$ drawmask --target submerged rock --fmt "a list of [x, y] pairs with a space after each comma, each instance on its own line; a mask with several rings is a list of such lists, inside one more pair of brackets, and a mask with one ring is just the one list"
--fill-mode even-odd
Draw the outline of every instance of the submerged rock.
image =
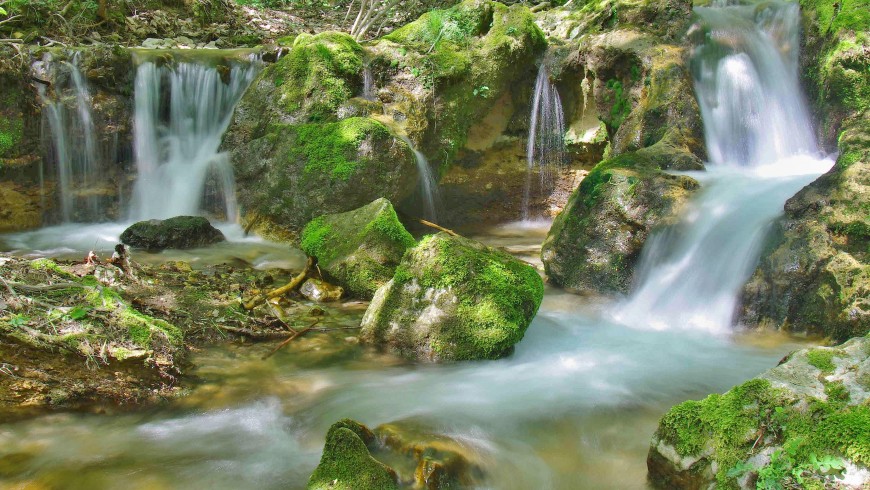
[[392, 277], [405, 251], [416, 243], [399, 221], [391, 203], [386, 199], [380, 198], [361, 208], [343, 213], [322, 216], [310, 222], [303, 230], [301, 244], [302, 249], [310, 256], [317, 258], [319, 268], [324, 277], [341, 285], [358, 298], [371, 299], [377, 290]]
[[367, 428], [351, 420], [345, 419], [334, 424], [328, 431], [321, 461], [310, 478], [307, 488], [311, 490], [380, 490], [397, 489], [396, 475], [393, 470], [372, 457], [366, 445], [367, 439], [370, 443], [373, 437]]
[[221, 231], [213, 227], [206, 218], [193, 216], [180, 216], [162, 220], [151, 220], [138, 222], [130, 226], [121, 234], [120, 239], [124, 244], [137, 248], [155, 251], [166, 249], [185, 249], [202, 247], [225, 241], [225, 237]]
[[454, 237], [442, 232], [425, 238], [405, 255], [391, 280], [378, 290], [362, 321], [361, 340], [382, 345], [406, 357], [432, 361], [480, 359], [494, 359], [507, 355], [520, 340], [539, 308], [543, 295], [543, 282], [533, 267], [507, 254], [462, 237]]
[[860, 337], [834, 348], [805, 349], [792, 354], [778, 366], [722, 395], [714, 394], [700, 401], [690, 400], [674, 407], [663, 417], [653, 438], [648, 458], [650, 480], [659, 488], [774, 488], [830, 488], [863, 488], [870, 480], [870, 346], [870, 337]]
[[[328, 431], [323, 456], [308, 485], [308, 489], [333, 489], [378, 490], [402, 487], [432, 490], [479, 487], [485, 476], [482, 462], [478, 451], [464, 443], [447, 436], [433, 433], [415, 424], [405, 421], [381, 425], [373, 430], [348, 418], [332, 425]], [[379, 459], [390, 462], [395, 468], [383, 464]]]
[[306, 298], [312, 301], [323, 302], [330, 302], [340, 300], [344, 294], [344, 290], [339, 286], [335, 286], [324, 281], [312, 278], [305, 281], [300, 288], [300, 293]]

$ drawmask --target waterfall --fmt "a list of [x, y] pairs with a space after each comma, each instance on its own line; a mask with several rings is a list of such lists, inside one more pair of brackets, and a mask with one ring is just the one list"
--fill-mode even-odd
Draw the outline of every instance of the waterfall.
[[96, 133], [93, 119], [89, 89], [80, 69], [80, 52], [74, 52], [70, 62], [49, 65], [54, 72], [55, 85], [50, 95], [43, 84], [38, 85], [39, 94], [44, 105], [43, 127], [49, 130], [43, 132], [43, 136], [50, 139], [45, 146], [49, 148], [48, 160], [57, 168], [57, 182], [62, 222], [95, 220], [105, 217], [105, 211], [100, 208], [99, 191], [95, 188], [100, 180], [101, 161], [95, 137]]
[[527, 147], [527, 172], [522, 205], [522, 220], [530, 220], [531, 185], [532, 175], [536, 168], [540, 175], [540, 186], [542, 193], [553, 187], [556, 177], [564, 162], [564, 139], [565, 129], [563, 109], [559, 95], [555, 86], [550, 80], [546, 65], [542, 63], [537, 76], [530, 117], [530, 126]]
[[362, 97], [367, 100], [371, 101], [375, 100], [375, 88], [373, 75], [370, 66], [365, 65], [363, 69], [363, 90]]
[[407, 144], [414, 154], [419, 176], [418, 192], [423, 201], [424, 210], [426, 219], [433, 222], [437, 222], [437, 210], [440, 197], [438, 189], [438, 185], [433, 172], [425, 156], [419, 151], [414, 146], [410, 139], [405, 134], [397, 134], [397, 137]]
[[134, 137], [134, 155], [138, 172], [129, 215], [133, 219], [167, 218], [178, 215], [194, 215], [206, 212], [222, 214], [231, 222], [236, 216], [233, 173], [228, 157], [218, 152], [222, 136], [230, 122], [234, 107], [259, 70], [259, 63], [252, 59], [215, 67], [204, 63], [182, 62], [161, 65], [136, 54]]
[[705, 138], [710, 157], [707, 173], [695, 175], [703, 187], [678, 225], [656, 231], [645, 246], [635, 277], [636, 288], [630, 298], [612, 314], [619, 322], [658, 329], [682, 328], [721, 332], [730, 331], [741, 288], [753, 272], [772, 221], [781, 214], [785, 201], [832, 166], [832, 159], [820, 158], [811, 123], [798, 83], [799, 10], [795, 3], [767, 2], [754, 5], [717, 5], [694, 9], [708, 36], [693, 50], [692, 61], [695, 87], [705, 127]]

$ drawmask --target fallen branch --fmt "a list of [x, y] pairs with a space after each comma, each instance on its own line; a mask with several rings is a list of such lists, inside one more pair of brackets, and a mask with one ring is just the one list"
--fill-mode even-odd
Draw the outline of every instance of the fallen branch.
[[215, 327], [222, 330], [258, 340], [266, 340], [287, 339], [287, 332], [259, 332], [249, 329], [220, 325], [216, 325]]
[[307, 277], [315, 265], [315, 259], [309, 256], [306, 266], [302, 272], [291, 280], [288, 284], [273, 290], [264, 295], [258, 295], [243, 305], [244, 310], [252, 310], [264, 302], [288, 293], [300, 287]]
[[422, 219], [418, 219], [418, 222], [424, 225], [438, 230], [447, 233], [447, 234], [455, 237], [459, 237], [460, 235], [453, 231], [431, 222]]
[[84, 288], [87, 287], [80, 284], [70, 282], [66, 283], [60, 283], [42, 286], [30, 285], [21, 283], [11, 282], [7, 283], [5, 280], [3, 281], [6, 285], [23, 292], [44, 292], [74, 288]]
[[316, 320], [310, 325], [304, 329], [294, 333], [280, 344], [268, 354], [261, 359], [265, 360], [269, 358], [282, 348], [298, 337], [313, 329], [312, 328], [320, 322], [320, 319]]
[[15, 292], [9, 284], [4, 278], [0, 277], [0, 282], [1, 280], [4, 284], [6, 288], [13, 297], [18, 297], [17, 293]]

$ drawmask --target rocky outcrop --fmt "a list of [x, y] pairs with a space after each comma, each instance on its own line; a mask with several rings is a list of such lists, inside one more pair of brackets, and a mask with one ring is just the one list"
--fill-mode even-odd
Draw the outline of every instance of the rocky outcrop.
[[451, 236], [443, 232], [425, 238], [405, 255], [391, 280], [378, 290], [362, 321], [361, 339], [396, 352], [406, 357], [429, 361], [444, 361], [500, 358], [512, 352], [514, 345], [520, 341], [537, 311], [543, 296], [543, 282], [535, 269], [505, 253], [465, 238]]
[[[373, 430], [350, 419], [344, 419], [332, 425], [328, 431], [323, 456], [308, 485], [308, 489], [331, 489], [378, 490], [401, 487], [420, 488], [431, 490], [478, 487], [482, 484], [485, 476], [480, 454], [464, 443], [443, 435], [433, 433], [411, 422], [405, 421], [381, 425]], [[398, 471], [384, 465], [372, 456], [387, 458], [396, 464]]]
[[371, 299], [377, 290], [391, 279], [405, 251], [417, 243], [399, 221], [391, 203], [387, 199], [380, 198], [365, 206], [349, 212], [318, 217], [306, 226], [302, 234], [301, 247], [309, 256], [317, 258], [319, 269], [324, 277], [341, 285], [358, 298]]
[[806, 38], [803, 61], [808, 89], [814, 101], [823, 142], [837, 142], [839, 154], [835, 167], [786, 202], [784, 217], [775, 224], [774, 233], [762, 255], [759, 266], [743, 291], [740, 323], [750, 327], [756, 326], [828, 336], [841, 341], [870, 331], [870, 122], [870, 58], [866, 22], [862, 24], [859, 4], [845, 3], [841, 12], [822, 2], [806, 0], [800, 3], [804, 9]]
[[413, 191], [417, 178], [414, 154], [406, 143], [397, 138], [393, 130], [375, 119], [340, 109], [362, 90], [362, 48], [347, 34], [326, 32], [315, 36], [303, 35], [297, 37], [290, 52], [259, 75], [238, 105], [222, 146], [231, 153], [242, 214], [247, 221], [257, 221], [257, 227], [276, 226], [298, 232], [310, 219], [323, 214], [345, 212], [364, 205], [381, 196], [397, 202]]
[[226, 240], [222, 232], [212, 226], [206, 218], [191, 216], [180, 216], [162, 220], [155, 220], [141, 221], [133, 224], [122, 232], [120, 239], [126, 245], [151, 251], [157, 251], [165, 249], [186, 249], [202, 247], [221, 242]]
[[[686, 62], [686, 47], [669, 43], [670, 36], [661, 31], [645, 29], [620, 16], [602, 22], [604, 13], [588, 6], [567, 12], [557, 10], [545, 17], [551, 33], [569, 36], [569, 42], [583, 41], [577, 51], [564, 58], [560, 70], [580, 76], [580, 84], [586, 87], [584, 107], [592, 107], [605, 127], [610, 141], [609, 155], [592, 170], [570, 197], [564, 209], [556, 218], [542, 249], [542, 257], [548, 278], [553, 284], [583, 292], [627, 292], [643, 245], [652, 228], [674, 222], [698, 184], [690, 177], [670, 175], [667, 170], [702, 170], [705, 155], [700, 114]], [[569, 18], [590, 32], [582, 35], [572, 29], [565, 31], [557, 19]], [[676, 16], [667, 30], [684, 29], [686, 20]], [[675, 2], [683, 10], [691, 10], [690, 2]], [[648, 5], [651, 13], [658, 9]]]
[[864, 488], [870, 477], [870, 338], [860, 337], [834, 348], [812, 348], [793, 353], [778, 366], [722, 395], [715, 394], [699, 401], [688, 401], [674, 407], [663, 417], [652, 441], [648, 459], [650, 480], [658, 487], [696, 489], [717, 487], [760, 488], [819, 487]]

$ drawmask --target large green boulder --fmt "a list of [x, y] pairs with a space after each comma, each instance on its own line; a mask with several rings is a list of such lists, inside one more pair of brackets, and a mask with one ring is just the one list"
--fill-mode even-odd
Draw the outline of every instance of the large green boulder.
[[630, 288], [634, 266], [638, 263], [643, 245], [654, 227], [673, 223], [699, 184], [689, 176], [668, 174], [660, 170], [656, 163], [658, 159], [667, 160], [667, 152], [658, 151], [662, 147], [658, 147], [625, 154], [598, 164], [582, 182], [570, 198], [566, 207], [555, 219], [542, 248], [542, 258], [548, 279], [555, 285], [582, 292], [626, 293]]
[[308, 490], [386, 490], [398, 488], [396, 474], [392, 469], [372, 457], [364, 439], [373, 437], [367, 428], [347, 418], [332, 425], [327, 433], [325, 447], [319, 464], [310, 478], [307, 486]]
[[773, 235], [762, 254], [758, 268], [744, 289], [740, 324], [828, 336], [840, 341], [870, 332], [870, 121], [870, 13], [866, 1], [843, 2], [842, 7], [814, 0], [803, 0], [805, 43], [803, 61], [806, 86], [814, 103], [823, 141], [830, 147], [835, 143], [840, 154], [834, 167], [787, 202], [784, 216], [775, 225]]
[[355, 117], [329, 123], [293, 124], [273, 124], [265, 136], [231, 149], [235, 172], [239, 203], [247, 220], [260, 219], [277, 223], [293, 230], [299, 230], [311, 219], [322, 214], [348, 211], [364, 205], [381, 196], [397, 202], [414, 190], [418, 175], [413, 154], [408, 145], [399, 139], [381, 122], [365, 117]]
[[648, 458], [649, 480], [658, 488], [855, 488], [836, 485], [835, 478], [866, 482], [870, 458], [870, 338], [859, 337], [837, 347], [805, 349], [792, 354], [778, 366], [722, 394], [714, 394], [700, 401], [690, 400], [671, 408], [661, 420], [652, 440]]
[[319, 271], [329, 280], [339, 284], [355, 296], [364, 299], [371, 299], [377, 290], [391, 279], [405, 251], [417, 243], [400, 222], [391, 203], [382, 197], [367, 205], [352, 211], [318, 217], [305, 226], [302, 234], [301, 247], [308, 255], [317, 258]]
[[383, 346], [406, 357], [430, 361], [443, 361], [500, 358], [512, 352], [514, 345], [520, 341], [538, 309], [543, 297], [543, 282], [534, 268], [504, 252], [487, 247], [470, 239], [452, 236], [442, 232], [425, 238], [405, 254], [392, 280], [378, 290], [362, 321], [361, 340]]

